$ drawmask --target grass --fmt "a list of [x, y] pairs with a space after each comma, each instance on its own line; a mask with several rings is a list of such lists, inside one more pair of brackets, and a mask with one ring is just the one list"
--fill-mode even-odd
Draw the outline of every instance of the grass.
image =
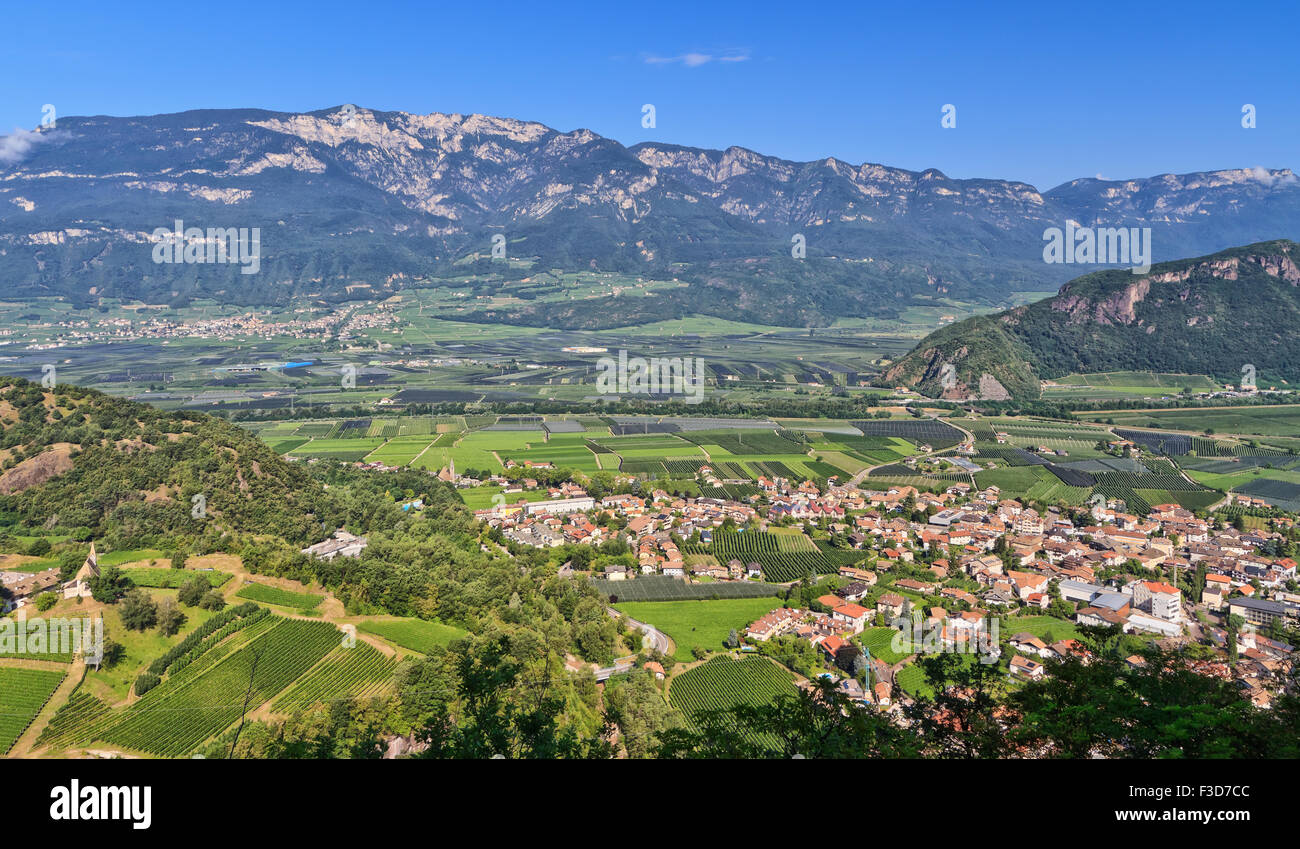
[[114, 551], [98, 556], [98, 563], [101, 567], [116, 566], [126, 563], [147, 560], [159, 559], [166, 556], [164, 552], [154, 549], [136, 549], [130, 550]]
[[893, 645], [895, 637], [900, 635], [897, 630], [887, 627], [866, 628], [859, 636], [860, 640], [870, 653], [871, 657], [892, 665], [915, 653], [906, 635], [901, 635], [900, 642], [903, 651], [895, 651]]
[[1040, 615], [1032, 616], [1011, 617], [1003, 620], [1001, 627], [1004, 635], [1009, 637], [1019, 633], [1026, 632], [1045, 640], [1048, 632], [1057, 640], [1079, 638], [1079, 633], [1075, 625], [1068, 621], [1049, 616]]
[[636, 620], [653, 625], [667, 634], [676, 644], [675, 660], [685, 662], [694, 659], [691, 649], [697, 645], [711, 651], [724, 650], [724, 643], [733, 628], [742, 635], [745, 626], [783, 603], [777, 598], [746, 598], [738, 599], [672, 601], [666, 602], [625, 602], [614, 605], [616, 609]]
[[357, 630], [377, 636], [404, 648], [425, 654], [429, 654], [444, 648], [452, 642], [468, 636], [468, 632], [458, 627], [437, 622], [412, 618], [385, 618], [368, 620], [357, 623]]
[[[490, 485], [485, 485], [477, 487], [459, 490], [462, 499], [470, 510], [484, 509], [494, 506], [494, 497], [503, 491], [502, 487]], [[521, 499], [531, 502], [547, 499], [547, 492], [543, 490], [526, 490], [504, 496], [507, 503], [513, 504]]]
[[933, 698], [934, 690], [927, 682], [924, 674], [920, 667], [913, 664], [908, 664], [897, 671], [895, 675], [895, 682], [897, 686], [913, 697]]
[[[116, 606], [107, 606], [104, 611], [105, 639], [121, 643], [124, 649], [124, 659], [110, 668], [87, 670], [85, 682], [82, 686], [88, 692], [111, 704], [125, 700], [138, 672], [212, 616], [211, 612], [195, 607], [181, 607], [187, 618], [177, 635], [170, 637], [163, 636], [155, 628], [144, 631], [129, 630], [123, 625]], [[150, 593], [156, 600], [166, 596], [174, 596], [174, 591], [158, 590]]]

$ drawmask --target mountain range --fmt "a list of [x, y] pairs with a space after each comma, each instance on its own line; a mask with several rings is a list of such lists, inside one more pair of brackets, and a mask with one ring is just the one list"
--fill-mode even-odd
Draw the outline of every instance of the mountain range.
[[931, 396], [959, 400], [1039, 397], [1042, 381], [1074, 373], [1130, 371], [1206, 374], [1236, 386], [1252, 379], [1262, 389], [1277, 381], [1300, 382], [1300, 348], [1296, 344], [1296, 328], [1300, 326], [1300, 245], [1287, 240], [1274, 240], [1231, 249], [1202, 257], [1157, 264], [1140, 276], [1128, 270], [1106, 270], [1082, 276], [1064, 285], [1056, 296], [999, 313], [966, 319], [933, 332], [883, 374], [884, 381], [920, 389]]
[[[611, 326], [698, 313], [790, 326], [818, 326], [844, 315], [891, 317], [913, 303], [1005, 304], [1016, 292], [1053, 290], [1078, 270], [1043, 262], [1043, 233], [1073, 220], [1083, 226], [1151, 227], [1154, 260], [1169, 260], [1260, 240], [1300, 236], [1300, 183], [1289, 169], [1244, 168], [1120, 181], [1080, 178], [1043, 193], [1026, 183], [992, 179], [953, 179], [934, 169], [919, 172], [829, 158], [799, 163], [736, 147], [720, 151], [649, 142], [628, 147], [587, 130], [560, 132], [539, 123], [478, 115], [384, 112], [346, 106], [304, 114], [249, 109], [199, 110], [151, 117], [61, 117], [55, 127], [17, 134], [0, 147], [0, 274], [10, 298], [57, 295], [86, 306], [104, 297], [182, 304], [201, 297], [244, 306], [377, 296], [470, 274], [482, 281], [518, 279], [538, 270], [609, 272], [688, 284], [648, 298], [626, 298], [580, 309], [543, 300], [479, 316], [478, 320], [572, 327]], [[180, 220], [188, 228], [259, 228], [261, 257], [256, 275], [237, 264], [156, 264], [152, 257], [156, 233]], [[500, 235], [510, 258], [535, 258], [529, 270], [490, 260], [493, 237]], [[806, 245], [806, 259], [791, 256], [799, 236]]]

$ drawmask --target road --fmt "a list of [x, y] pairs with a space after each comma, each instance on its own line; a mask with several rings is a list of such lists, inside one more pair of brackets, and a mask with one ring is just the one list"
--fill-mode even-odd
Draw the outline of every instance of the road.
[[[628, 622], [631, 627], [642, 631], [648, 638], [651, 646], [665, 656], [671, 655], [675, 649], [672, 642], [668, 636], [651, 625], [629, 618]], [[616, 619], [624, 615], [620, 611], [607, 607], [606, 611], [612, 617]]]

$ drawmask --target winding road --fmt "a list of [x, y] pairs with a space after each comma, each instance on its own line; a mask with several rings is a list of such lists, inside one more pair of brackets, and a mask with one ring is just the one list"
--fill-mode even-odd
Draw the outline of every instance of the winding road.
[[[665, 656], [671, 655], [675, 648], [670, 638], [652, 625], [629, 618], [628, 622], [630, 626], [642, 631], [650, 641], [651, 646]], [[612, 617], [617, 619], [625, 615], [611, 607], [607, 607], [606, 611]]]

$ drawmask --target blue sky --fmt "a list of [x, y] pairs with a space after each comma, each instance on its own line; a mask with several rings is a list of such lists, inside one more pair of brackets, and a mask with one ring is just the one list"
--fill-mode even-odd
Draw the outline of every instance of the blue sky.
[[[61, 115], [138, 115], [207, 107], [252, 107], [299, 112], [351, 103], [370, 108], [419, 112], [476, 112], [535, 120], [564, 131], [584, 127], [629, 145], [648, 140], [721, 148], [736, 145], [801, 161], [829, 156], [917, 169], [935, 167], [952, 176], [1020, 179], [1045, 189], [1075, 177], [1123, 178], [1233, 167], [1300, 167], [1300, 60], [1289, 42], [1300, 16], [1296, 3], [1020, 3], [738, 3], [568, 4], [347, 2], [138, 4], [69, 2], [10, 4], [0, 35], [0, 133], [37, 125], [47, 102]], [[1257, 128], [1242, 129], [1240, 109], [1248, 102], [1257, 108]], [[641, 127], [641, 106], [656, 105], [656, 128]], [[956, 128], [940, 127], [943, 104], [956, 106]]]

